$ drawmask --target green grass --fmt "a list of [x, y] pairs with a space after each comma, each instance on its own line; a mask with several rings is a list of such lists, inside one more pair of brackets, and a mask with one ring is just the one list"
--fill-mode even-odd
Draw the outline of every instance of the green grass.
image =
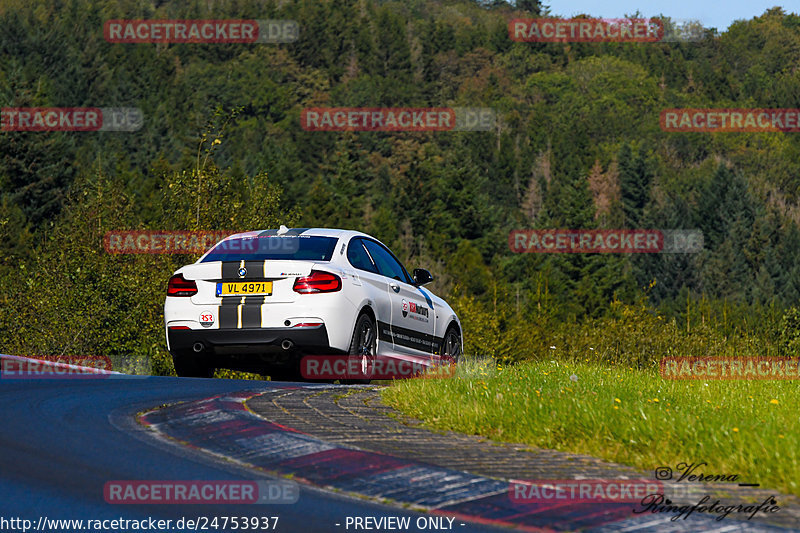
[[697, 470], [709, 474], [739, 474], [738, 482], [759, 483], [764, 487], [800, 496], [800, 415], [797, 408], [798, 383], [790, 381], [713, 381], [663, 380], [656, 371], [607, 366], [591, 362], [534, 361], [503, 367], [491, 362], [466, 362], [452, 379], [420, 379], [398, 382], [383, 392], [384, 401], [404, 413], [423, 420], [427, 427], [485, 436], [498, 440], [530, 444], [538, 447], [587, 454], [652, 472], [658, 466], [670, 466], [674, 471], [679, 462], [705, 462], [709, 464]]

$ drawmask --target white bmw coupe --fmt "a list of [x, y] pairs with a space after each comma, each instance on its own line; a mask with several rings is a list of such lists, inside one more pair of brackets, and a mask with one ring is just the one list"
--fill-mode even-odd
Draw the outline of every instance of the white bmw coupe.
[[178, 376], [211, 377], [215, 368], [228, 368], [268, 374], [274, 379], [298, 379], [300, 360], [304, 355], [332, 355], [358, 358], [365, 366], [376, 357], [428, 359], [433, 364], [458, 361], [463, 344], [462, 329], [457, 315], [444, 300], [422, 287], [434, 279], [426, 269], [415, 269], [412, 277], [389, 249], [373, 237], [357, 231], [334, 229], [290, 229], [283, 226], [279, 229], [234, 234], [220, 241], [195, 263], [182, 267], [170, 278], [164, 308], [167, 344]]

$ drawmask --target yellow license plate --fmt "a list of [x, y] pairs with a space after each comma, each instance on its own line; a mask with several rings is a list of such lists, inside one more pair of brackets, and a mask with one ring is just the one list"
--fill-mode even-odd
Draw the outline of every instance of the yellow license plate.
[[265, 282], [217, 282], [216, 296], [222, 296], [235, 295], [239, 296], [254, 295], [264, 295], [268, 296], [272, 294], [272, 281]]

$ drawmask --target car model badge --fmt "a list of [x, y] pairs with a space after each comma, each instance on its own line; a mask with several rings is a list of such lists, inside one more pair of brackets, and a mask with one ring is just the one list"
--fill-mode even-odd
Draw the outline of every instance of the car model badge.
[[238, 271], [238, 274], [240, 278], [241, 278], [245, 277], [247, 273], [247, 269], [245, 267], [241, 267]]

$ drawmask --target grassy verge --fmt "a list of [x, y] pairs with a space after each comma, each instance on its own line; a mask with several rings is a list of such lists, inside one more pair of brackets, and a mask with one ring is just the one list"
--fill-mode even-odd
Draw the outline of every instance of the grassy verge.
[[504, 367], [489, 363], [465, 362], [455, 378], [400, 381], [383, 392], [384, 401], [404, 413], [423, 420], [428, 427], [488, 436], [493, 439], [591, 455], [651, 471], [660, 466], [670, 466], [674, 471], [678, 463], [707, 462], [700, 470], [707, 474], [739, 474], [738, 482], [753, 483], [800, 496], [800, 417], [796, 404], [798, 383], [789, 381], [675, 381], [662, 379], [657, 371], [608, 366], [591, 362], [532, 361]]

